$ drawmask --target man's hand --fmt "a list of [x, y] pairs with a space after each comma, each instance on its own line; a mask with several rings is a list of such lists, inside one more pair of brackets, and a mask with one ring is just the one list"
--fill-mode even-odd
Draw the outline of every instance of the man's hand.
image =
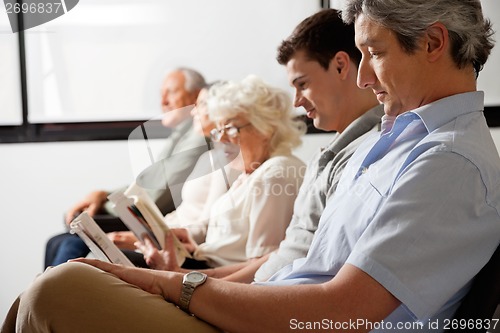
[[131, 250], [135, 250], [136, 248], [134, 244], [134, 243], [138, 241], [133, 232], [129, 231], [116, 231], [118, 232], [113, 232], [107, 233], [107, 237], [119, 248], [122, 249]]
[[94, 191], [85, 197], [84, 200], [80, 201], [69, 210], [66, 216], [66, 223], [69, 224], [73, 220], [75, 216], [79, 215], [82, 212], [86, 210], [89, 215], [93, 216], [102, 209], [103, 205], [107, 200], [108, 192], [104, 191]]
[[[178, 299], [178, 295], [173, 295], [167, 291], [167, 287], [173, 283], [168, 282], [175, 278], [175, 274], [170, 272], [156, 271], [148, 269], [144, 269], [135, 267], [128, 267], [121, 265], [113, 264], [101, 261], [96, 259], [78, 258], [69, 261], [75, 262], [79, 262], [91, 265], [116, 276], [126, 282], [135, 285], [144, 290], [152, 294], [156, 294], [160, 295], [167, 300], [172, 302]], [[180, 277], [177, 277], [179, 282], [174, 285], [180, 290], [180, 282], [182, 278], [182, 274]]]

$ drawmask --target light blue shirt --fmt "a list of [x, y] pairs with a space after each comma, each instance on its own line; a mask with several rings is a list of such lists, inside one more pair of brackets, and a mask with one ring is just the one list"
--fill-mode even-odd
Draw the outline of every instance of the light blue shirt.
[[451, 318], [474, 276], [490, 258], [500, 241], [500, 160], [483, 115], [483, 92], [473, 92], [448, 97], [398, 116], [391, 130], [371, 136], [363, 143], [350, 160], [341, 178], [335, 195], [328, 201], [307, 257], [297, 260], [274, 275], [268, 283], [280, 285], [318, 283], [330, 281], [346, 262], [370, 274], [403, 304], [384, 321], [396, 324], [404, 322], [420, 322], [423, 328], [418, 332], [431, 332], [429, 323], [438, 320], [441, 327], [445, 318]]

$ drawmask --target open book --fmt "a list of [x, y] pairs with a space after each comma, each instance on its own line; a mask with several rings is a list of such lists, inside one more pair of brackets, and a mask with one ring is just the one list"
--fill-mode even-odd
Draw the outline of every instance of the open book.
[[109, 262], [133, 267], [134, 266], [130, 261], [106, 235], [93, 219], [85, 212], [83, 212], [72, 221], [70, 225], [70, 232], [74, 234], [75, 233], [82, 239], [96, 257], [98, 259]]
[[[145, 237], [148, 237], [158, 250], [164, 249], [165, 243], [165, 237], [171, 231], [165, 222], [162, 213], [156, 205], [142, 188], [133, 183], [125, 192], [118, 191], [111, 194], [107, 197], [114, 205], [114, 209], [123, 222], [135, 235], [140, 241], [144, 242]], [[177, 261], [180, 267], [186, 258], [191, 258], [190, 254], [174, 234], [173, 235]]]

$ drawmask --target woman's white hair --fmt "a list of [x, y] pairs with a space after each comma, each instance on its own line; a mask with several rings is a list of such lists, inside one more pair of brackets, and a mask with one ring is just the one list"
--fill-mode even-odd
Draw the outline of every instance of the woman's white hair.
[[259, 78], [253, 75], [251, 75], [239, 82], [229, 81], [215, 85], [210, 89], [207, 101], [207, 105], [210, 118], [215, 122], [225, 121], [233, 118], [239, 115], [245, 116], [255, 129], [267, 136], [271, 137], [269, 150], [271, 155], [289, 155], [293, 149], [301, 144], [301, 135], [305, 133], [305, 124], [301, 121], [295, 120], [292, 111], [291, 99], [285, 91], [267, 84]]

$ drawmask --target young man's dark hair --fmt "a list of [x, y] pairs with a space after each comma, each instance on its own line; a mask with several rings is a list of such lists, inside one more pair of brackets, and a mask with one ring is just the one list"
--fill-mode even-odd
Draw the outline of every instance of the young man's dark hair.
[[325, 9], [316, 14], [305, 19], [296, 27], [291, 35], [281, 43], [278, 49], [277, 61], [282, 65], [286, 65], [295, 53], [299, 50], [304, 50], [310, 59], [316, 61], [327, 71], [330, 61], [337, 52], [342, 51], [346, 52], [357, 66], [361, 59], [361, 54], [354, 44], [354, 25], [346, 25], [341, 19], [332, 19], [333, 16], [340, 16], [339, 12], [333, 9]]

